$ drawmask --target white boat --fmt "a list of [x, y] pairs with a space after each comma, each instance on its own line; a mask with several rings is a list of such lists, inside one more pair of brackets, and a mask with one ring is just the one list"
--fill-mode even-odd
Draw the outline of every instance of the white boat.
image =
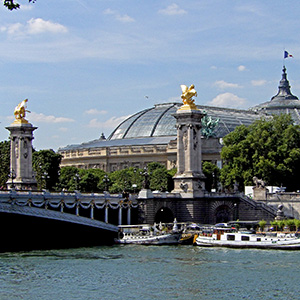
[[256, 232], [247, 230], [243, 231], [238, 231], [234, 228], [218, 227], [214, 227], [209, 230], [204, 231], [199, 234], [194, 243], [198, 246], [203, 246], [210, 247], [215, 246], [220, 247], [243, 248], [250, 248], [273, 249], [286, 249], [293, 250], [300, 249], [300, 238], [293, 233], [279, 233], [275, 232], [265, 233], [256, 233]]
[[119, 226], [118, 238], [114, 241], [119, 244], [132, 244], [155, 245], [166, 245], [179, 244], [182, 234], [178, 229], [177, 226], [176, 220], [174, 220], [174, 224], [172, 230], [167, 230], [167, 228], [163, 228], [161, 223], [158, 227], [155, 223], [153, 226], [143, 224], [141, 225], [131, 225]]

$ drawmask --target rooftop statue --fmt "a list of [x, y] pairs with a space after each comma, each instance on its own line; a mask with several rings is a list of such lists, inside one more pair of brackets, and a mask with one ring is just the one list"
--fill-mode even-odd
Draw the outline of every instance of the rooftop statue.
[[256, 187], [259, 188], [265, 188], [265, 183], [262, 179], [258, 179], [255, 175], [253, 178], [253, 182], [254, 182]]
[[183, 101], [184, 106], [180, 109], [185, 109], [186, 106], [189, 109], [196, 109], [197, 111], [197, 108], [194, 102], [194, 98], [193, 100], [192, 97], [197, 97], [197, 93], [195, 89], [193, 84], [189, 87], [188, 87], [185, 85], [181, 85], [182, 94], [181, 97]]
[[25, 119], [26, 113], [27, 112], [31, 112], [26, 109], [27, 107], [27, 105], [28, 99], [25, 99], [16, 106], [14, 111], [15, 121], [14, 123], [27, 123], [29, 122]]
[[202, 133], [206, 138], [213, 137], [216, 135], [216, 129], [218, 128], [219, 124], [219, 118], [213, 120], [211, 116], [208, 116], [206, 112], [204, 111], [203, 110], [204, 116], [201, 121], [202, 125]]

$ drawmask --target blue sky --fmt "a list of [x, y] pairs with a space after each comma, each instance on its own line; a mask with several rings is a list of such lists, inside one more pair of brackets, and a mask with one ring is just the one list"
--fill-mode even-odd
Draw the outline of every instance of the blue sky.
[[[13, 122], [13, 112], [16, 105], [28, 97], [28, 109], [32, 112], [25, 117], [38, 128], [34, 133], [35, 138], [33, 144], [36, 149], [56, 149], [71, 144], [77, 144], [99, 138], [102, 132], [107, 136], [127, 116], [158, 103], [180, 101], [180, 84], [194, 84], [198, 94], [196, 104], [210, 105], [244, 109], [269, 100], [276, 93], [284, 62], [286, 66], [293, 94], [300, 97], [300, 80], [299, 76], [300, 40], [299, 0], [284, 1], [270, 0], [261, 1], [251, 0], [189, 0], [181, 1], [153, 0], [149, 1], [125, 0], [38, 0], [33, 5], [24, 0], [19, 0], [22, 9], [11, 12], [0, 6], [0, 66], [1, 70], [0, 95], [1, 110], [0, 115], [0, 140], [7, 140], [9, 133], [5, 128]], [[294, 56], [282, 61], [284, 48]]]

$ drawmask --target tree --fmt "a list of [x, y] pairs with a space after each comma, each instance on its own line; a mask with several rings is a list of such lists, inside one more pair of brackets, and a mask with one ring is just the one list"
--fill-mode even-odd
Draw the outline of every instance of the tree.
[[32, 158], [33, 164], [33, 168], [36, 174], [36, 178], [39, 190], [44, 188], [47, 189], [52, 190], [56, 187], [59, 181], [59, 175], [61, 158], [62, 158], [60, 154], [56, 154], [53, 150], [42, 150], [33, 152]]
[[267, 222], [265, 220], [261, 220], [260, 222], [259, 220], [259, 226], [261, 231], [264, 231], [264, 229], [266, 225]]
[[172, 170], [167, 170], [167, 169], [164, 165], [157, 162], [152, 162], [147, 165], [148, 171], [150, 175], [150, 189], [152, 190], [167, 191], [171, 192], [174, 188], [173, 176], [176, 174], [176, 168], [170, 169]]
[[[14, 10], [20, 8], [20, 4], [14, 0], [4, 0], [4, 6], [8, 8], [10, 10]], [[29, 3], [32, 3], [30, 2], [34, 3], [37, 1], [35, 0], [28, 0]]]
[[81, 170], [84, 171], [83, 174], [79, 173], [81, 175], [79, 183], [80, 187], [80, 191], [85, 192], [93, 192], [97, 191], [97, 186], [99, 182], [99, 177], [94, 174], [90, 171], [92, 170]]
[[239, 185], [241, 190], [244, 185], [253, 185], [253, 177], [262, 178], [268, 185], [279, 186], [283, 185], [287, 187], [287, 190], [292, 191], [299, 188], [298, 178], [300, 174], [300, 126], [294, 125], [291, 116], [287, 114], [282, 114], [271, 119], [261, 119], [256, 121], [248, 127], [243, 125], [238, 127], [223, 138], [224, 146], [221, 152], [221, 157], [224, 161], [224, 166], [221, 172], [221, 180], [224, 187], [232, 187], [236, 181]]
[[167, 189], [170, 193], [173, 189], [174, 191], [174, 182], [173, 178], [177, 172], [177, 168], [173, 168], [169, 170], [168, 171], [168, 187]]
[[207, 191], [211, 191], [212, 188], [217, 189], [217, 183], [219, 182], [220, 170], [216, 165], [210, 162], [206, 161], [204, 161], [202, 165], [203, 169], [203, 172], [206, 178], [205, 182], [205, 186]]
[[6, 188], [6, 182], [7, 182], [10, 171], [10, 142], [8, 141], [3, 141], [1, 142], [0, 143], [0, 187], [4, 188], [5, 186]]
[[120, 170], [115, 171], [111, 173], [109, 177], [111, 181], [111, 185], [109, 189], [110, 192], [113, 193], [120, 193], [124, 191], [130, 191], [133, 183], [132, 180], [132, 170], [129, 170], [127, 167], [126, 169]]
[[59, 189], [64, 190], [72, 191], [76, 190], [78, 186], [76, 185], [78, 184], [77, 179], [79, 179], [79, 169], [75, 167], [71, 167], [67, 166], [66, 167], [62, 167], [60, 170], [59, 182], [58, 187], [59, 185]]

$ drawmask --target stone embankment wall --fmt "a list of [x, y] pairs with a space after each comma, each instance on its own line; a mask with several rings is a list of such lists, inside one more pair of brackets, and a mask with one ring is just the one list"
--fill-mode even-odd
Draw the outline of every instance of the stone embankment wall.
[[293, 192], [295, 193], [283, 193], [267, 194], [267, 199], [264, 201], [259, 201], [265, 203], [276, 208], [277, 209], [279, 205], [283, 204], [283, 212], [286, 218], [293, 218], [300, 219], [300, 193]]
[[211, 193], [205, 197], [193, 199], [184, 199], [171, 194], [161, 197], [161, 195], [157, 195], [151, 199], [140, 200], [140, 216], [142, 216], [141, 223], [148, 223], [153, 224], [156, 220], [157, 215], [163, 210], [168, 210], [174, 218], [176, 216], [178, 222], [193, 222], [205, 224], [214, 224], [218, 222], [223, 218], [222, 222], [236, 220], [238, 219], [242, 221], [258, 221], [263, 219], [267, 221], [273, 221], [276, 215], [276, 209], [266, 204], [259, 201], [255, 201], [238, 193], [230, 195], [226, 194]]

